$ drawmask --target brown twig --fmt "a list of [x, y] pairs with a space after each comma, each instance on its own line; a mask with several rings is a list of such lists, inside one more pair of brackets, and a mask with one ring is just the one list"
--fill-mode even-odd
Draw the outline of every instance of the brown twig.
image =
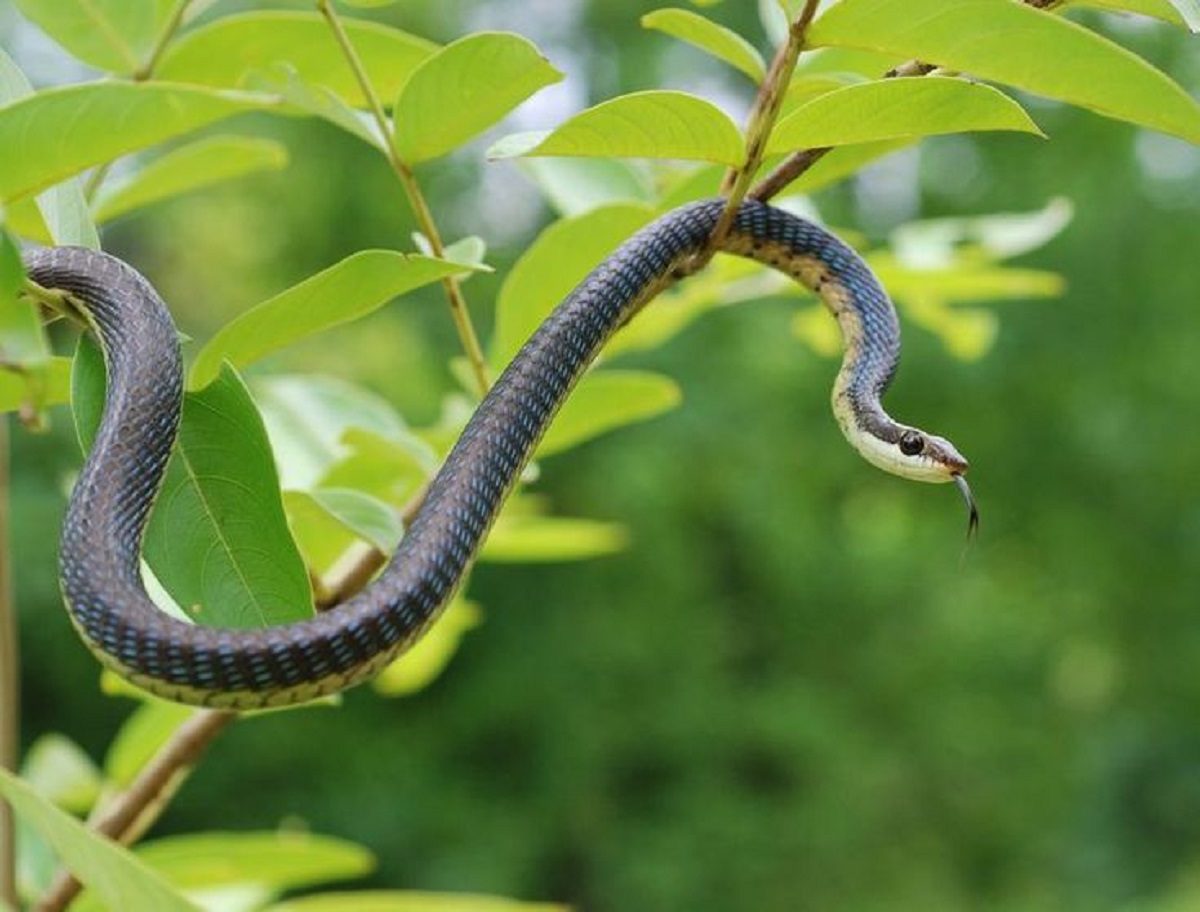
[[[232, 711], [198, 710], [176, 729], [170, 738], [140, 772], [128, 788], [105, 805], [90, 824], [93, 831], [125, 844], [136, 841], [157, 818], [208, 747], [224, 729], [239, 716]], [[82, 889], [81, 884], [68, 872], [62, 870], [35, 906], [35, 912], [62, 912]]]

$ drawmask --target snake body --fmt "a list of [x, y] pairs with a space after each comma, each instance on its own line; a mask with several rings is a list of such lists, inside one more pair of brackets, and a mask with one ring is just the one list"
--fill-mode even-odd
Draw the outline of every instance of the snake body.
[[[81, 248], [47, 248], [26, 254], [27, 275], [38, 285], [64, 292], [90, 325], [104, 352], [109, 385], [99, 432], [71, 495], [59, 550], [61, 586], [72, 620], [90, 649], [112, 670], [164, 698], [188, 703], [244, 709], [300, 702], [344, 689], [371, 677], [420, 638], [451, 599], [505, 499], [560, 405], [612, 334], [704, 251], [725, 203], [712, 200], [687, 205], [664, 216], [633, 236], [592, 272], [549, 316], [495, 382], [429, 486], [424, 502], [388, 565], [366, 589], [334, 610], [293, 624], [261, 629], [230, 629], [192, 625], [164, 614], [152, 603], [141, 582], [140, 549], [148, 516], [161, 485], [181, 414], [182, 368], [175, 328], [162, 300], [140, 273], [114, 257]], [[776, 267], [818, 293], [839, 320], [847, 351], [833, 391], [834, 411], [848, 438], [867, 458], [896, 473], [941, 482], [961, 478], [967, 463], [946, 441], [894, 422], [879, 403], [898, 365], [899, 329], [892, 303], [864, 261], [832, 233], [764, 203], [743, 203], [719, 249]]]

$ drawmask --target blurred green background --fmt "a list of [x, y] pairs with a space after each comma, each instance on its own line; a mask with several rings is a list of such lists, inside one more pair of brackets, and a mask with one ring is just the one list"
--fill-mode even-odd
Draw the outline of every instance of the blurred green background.
[[[793, 302], [768, 301], [715, 312], [661, 351], [625, 361], [671, 373], [686, 392], [681, 409], [547, 462], [538, 486], [564, 513], [625, 523], [633, 544], [618, 557], [578, 564], [480, 567], [471, 591], [487, 612], [445, 674], [417, 696], [398, 702], [355, 691], [342, 707], [253, 718], [222, 737], [164, 819], [158, 832], [301, 825], [364, 842], [380, 856], [376, 884], [566, 900], [585, 910], [976, 909], [1178, 910], [1200, 908], [1200, 314], [1200, 150], [1074, 109], [1033, 101], [1030, 109], [1051, 140], [995, 136], [933, 140], [817, 197], [825, 218], [879, 241], [906, 219], [1038, 209], [1056, 195], [1072, 201], [1076, 219], [1060, 237], [1020, 263], [1063, 273], [1069, 288], [1060, 300], [997, 304], [1002, 330], [981, 361], [955, 361], [935, 337], [908, 325], [902, 373], [888, 403], [898, 416], [951, 437], [969, 457], [984, 521], [978, 545], [963, 553], [961, 508], [950, 489], [909, 484], [870, 469], [844, 445], [827, 407], [835, 363], [816, 356], [789, 333]], [[247, 118], [241, 128], [286, 138], [294, 159], [288, 170], [168, 204], [115, 225], [104, 240], [154, 278], [188, 334], [203, 338], [229, 316], [356, 248], [407, 245], [412, 222], [390, 174], [363, 146], [321, 123]], [[517, 126], [544, 125], [615, 92], [667, 85], [708, 93], [741, 117], [749, 85], [637, 22], [659, 3], [628, 0], [406, 1], [385, 14], [399, 26], [444, 42], [475, 28], [511, 28], [530, 36], [569, 77]], [[24, 668], [24, 741], [60, 729], [99, 755], [131, 704], [97, 694], [97, 666], [72, 633], [58, 598], [53, 556], [66, 476], [78, 460], [66, 413], [56, 413], [48, 435], [14, 434], [14, 542]], [[415, 423], [431, 421], [452, 382], [445, 363], [457, 345], [437, 289], [428, 289], [273, 364], [354, 378], [387, 396]], [[499, 278], [550, 215], [515, 165], [483, 163], [482, 144], [419, 174], [447, 235], [483, 234], [499, 272], [465, 286], [479, 326], [486, 329]], [[1110, 33], [1200, 93], [1200, 41], [1164, 26], [1093, 17]], [[39, 82], [74, 79], [2, 9], [0, 22]], [[765, 46], [754, 3], [724, 2], [712, 14]]]

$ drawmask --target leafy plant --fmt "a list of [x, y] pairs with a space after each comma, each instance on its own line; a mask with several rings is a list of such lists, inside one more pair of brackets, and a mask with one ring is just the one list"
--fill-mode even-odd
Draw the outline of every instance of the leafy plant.
[[[780, 42], [769, 67], [752, 42], [692, 9], [658, 9], [642, 22], [727, 64], [759, 87], [744, 130], [710, 100], [687, 92], [649, 89], [608, 99], [542, 131], [504, 136], [490, 143], [490, 158], [520, 158], [557, 215], [500, 285], [489, 344], [481, 344], [466, 307], [464, 284], [489, 268], [482, 239], [444, 240], [414, 168], [435, 168], [562, 74], [526, 38], [483, 31], [442, 46], [388, 24], [346, 17], [325, 0], [312, 12], [210, 12], [201, 0], [16, 0], [21, 13], [78, 60], [105, 73], [101, 80], [34, 92], [11, 58], [0, 54], [0, 193], [6, 218], [0, 257], [0, 406], [36, 430], [69, 400], [86, 447], [103, 397], [103, 370], [94, 347], [84, 341], [73, 358], [53, 353], [35, 305], [58, 302], [22, 279], [19, 242], [99, 246], [99, 228], [161, 201], [285, 164], [289, 150], [277, 140], [228, 132], [230, 119], [247, 112], [322, 118], [370, 147], [404, 190], [420, 230], [416, 250], [363, 250], [325, 267], [233, 319], [192, 352], [180, 444], [144, 550], [163, 608], [202, 623], [233, 626], [285, 623], [337, 605], [369, 580], [399, 539], [423, 488], [489, 382], [557, 301], [621, 240], [665, 209], [718, 192], [790, 204], [923, 137], [969, 130], [1042, 134], [1012, 88], [1200, 142], [1200, 106], [1168, 77], [1125, 49], [1061, 14], [1076, 4], [1006, 0], [841, 0], [816, 18], [816, 2], [763, 2], [764, 25]], [[139, 701], [99, 768], [64, 735], [46, 736], [26, 755], [19, 777], [0, 769], [0, 791], [20, 820], [19, 882], [5, 871], [14, 849], [0, 838], [0, 902], [63, 909], [86, 884], [77, 906], [129, 909], [407, 910], [540, 908], [505, 900], [404, 893], [341, 893], [281, 901], [287, 891], [363, 875], [373, 863], [367, 850], [334, 839], [294, 833], [204, 834], [119, 847], [137, 840], [205, 747], [234, 717], [182, 709], [113, 682], [113, 689]], [[1061, 290], [1056, 275], [1006, 266], [1005, 259], [1047, 240], [1067, 223], [1070, 209], [1055, 201], [1040, 212], [906, 226], [887, 247], [865, 251], [909, 318], [937, 334], [956, 357], [981, 357], [997, 333], [994, 314], [977, 306], [1002, 298], [1052, 297]], [[259, 370], [259, 362], [286, 346], [382, 308], [410, 290], [440, 282], [462, 348], [461, 390], [432, 425], [416, 426], [371, 393], [340, 380]], [[541, 461], [680, 404], [680, 391], [666, 375], [605, 366], [586, 376], [538, 451]], [[606, 554], [624, 545], [619, 527], [552, 512], [530, 476], [500, 518], [481, 559], [499, 562], [575, 560]], [[709, 310], [768, 295], [803, 295], [800, 289], [745, 263], [717, 261], [621, 332], [609, 356], [659, 347]], [[436, 676], [483, 609], [461, 598], [421, 644], [376, 680], [382, 696], [410, 694]], [[1093, 4], [1200, 29], [1196, 0], [1106, 2]], [[797, 336], [823, 354], [836, 354], [839, 339], [823, 309], [803, 300], [792, 322]], [[0, 702], [0, 729], [16, 724], [10, 695]], [[10, 618], [0, 629], [0, 640], [13, 644]]]

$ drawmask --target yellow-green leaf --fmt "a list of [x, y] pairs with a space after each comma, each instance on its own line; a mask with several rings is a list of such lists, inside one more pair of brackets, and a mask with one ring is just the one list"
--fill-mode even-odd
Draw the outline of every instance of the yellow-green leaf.
[[[219, 87], [250, 87], [255, 76], [273, 73], [280, 64], [291, 64], [307, 84], [326, 87], [357, 108], [368, 106], [354, 75], [322, 17], [314, 12], [267, 11], [224, 16], [185, 34], [168, 48], [157, 71], [159, 78]], [[438, 49], [436, 44], [394, 28], [358, 20], [347, 20], [342, 22], [376, 92], [385, 98], [393, 98], [415, 68]]]
[[477, 605], [460, 596], [454, 599], [437, 622], [418, 642], [391, 664], [374, 680], [373, 685], [378, 692], [388, 696], [405, 696], [423, 689], [443, 671], [456, 651], [463, 635], [480, 623], [481, 614]]
[[401, 891], [358, 891], [341, 893], [325, 893], [287, 901], [270, 907], [264, 912], [568, 912], [568, 907], [555, 904], [529, 903], [511, 899], [473, 894], [433, 893]]
[[1200, 0], [1068, 0], [1065, 6], [1083, 6], [1119, 12], [1127, 12], [1139, 14], [1186, 27], [1194, 33], [1200, 32]]
[[40, 737], [30, 746], [22, 764], [22, 777], [40, 794], [65, 810], [85, 816], [100, 793], [102, 783], [99, 770], [79, 745], [65, 736], [57, 733], [50, 733]]
[[189, 379], [189, 388], [200, 389], [213, 380], [226, 360], [238, 366], [249, 364], [272, 352], [336, 325], [351, 321], [372, 312], [399, 295], [452, 274], [473, 270], [478, 267], [417, 255], [407, 255], [387, 250], [368, 250], [356, 253], [247, 311], [226, 325], [201, 349], [193, 365]]
[[64, 863], [78, 879], [96, 893], [100, 900], [111, 909], [132, 910], [154, 910], [158, 912], [199, 912], [198, 908], [169, 886], [161, 877], [126, 849], [90, 831], [79, 821], [57, 808], [8, 771], [0, 767], [0, 794], [12, 807], [20, 819], [34, 829], [51, 844]]
[[630, 202], [648, 204], [652, 202], [653, 194], [649, 177], [636, 167], [636, 163], [616, 159], [590, 158], [548, 158], [527, 158], [519, 163], [521, 168], [539, 187], [552, 207], [562, 216], [575, 216], [612, 203]]
[[447, 153], [493, 125], [542, 87], [561, 80], [562, 74], [550, 64], [530, 41], [512, 33], [478, 33], [456, 41], [424, 60], [414, 71], [401, 90], [394, 111], [395, 138], [400, 157], [411, 164], [427, 160]]
[[740, 163], [744, 153], [742, 138], [738, 128], [726, 114], [706, 100], [684, 92], [660, 90], [641, 92], [620, 96], [579, 113], [552, 131], [516, 134], [504, 138], [489, 149], [488, 157], [554, 156], [616, 157], [712, 161], [732, 165]]
[[12, 0], [21, 13], [40, 27], [63, 47], [83, 62], [102, 70], [129, 75], [140, 69], [148, 59], [155, 43], [167, 24], [179, 0]]
[[238, 113], [271, 106], [275, 101], [263, 96], [160, 83], [130, 83], [102, 82], [48, 90], [0, 108], [0, 149], [27, 150], [27, 154], [10, 154], [0, 172], [0, 199], [7, 201], [43, 189], [89, 167], [177, 136]]
[[955, 132], [990, 130], [1010, 130], [1041, 134], [1039, 129], [1017, 103], [992, 87], [955, 78], [925, 77], [888, 79], [848, 86], [825, 93], [799, 106], [778, 123], [768, 142], [767, 151], [771, 153], [806, 148], [876, 142]]
[[480, 556], [481, 560], [507, 563], [556, 562], [589, 559], [619, 552], [627, 546], [627, 535], [620, 525], [592, 520], [553, 516], [505, 514], [497, 522], [486, 541]]
[[746, 74], [757, 83], [765, 77], [765, 64], [757, 50], [739, 34], [693, 11], [675, 8], [664, 8], [644, 15], [640, 21], [644, 27], [658, 30], [699, 48]]
[[21, 411], [35, 411], [43, 407], [70, 402], [71, 358], [53, 357], [49, 361], [34, 366], [17, 368], [0, 367], [0, 412]]
[[537, 451], [539, 458], [563, 451], [621, 426], [647, 420], [675, 407], [682, 401], [682, 393], [674, 380], [663, 375], [639, 371], [602, 370], [590, 373], [582, 379], [551, 424]]
[[202, 188], [264, 170], [278, 170], [285, 166], [288, 160], [286, 147], [272, 140], [233, 136], [217, 136], [204, 139], [173, 150], [151, 162], [120, 184], [106, 187], [95, 203], [95, 219], [104, 222], [135, 209]]
[[1200, 142], [1200, 106], [1185, 90], [1147, 62], [1105, 38], [1058, 16], [1007, 0], [841, 0], [816, 21], [808, 34], [812, 45], [840, 45], [878, 50], [926, 61], [1088, 108], [1096, 112]]

